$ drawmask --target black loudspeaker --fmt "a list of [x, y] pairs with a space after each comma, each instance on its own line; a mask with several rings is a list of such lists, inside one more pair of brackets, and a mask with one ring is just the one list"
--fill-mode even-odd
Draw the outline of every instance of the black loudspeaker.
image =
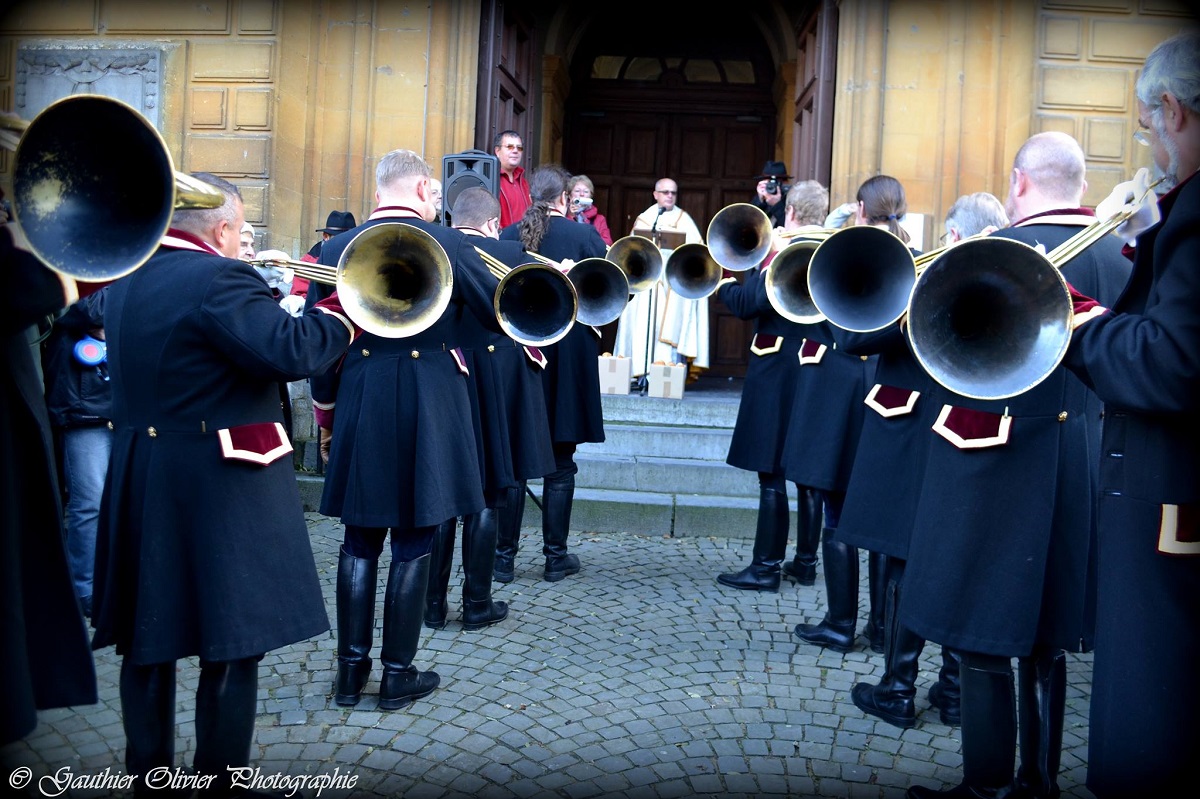
[[469, 150], [462, 153], [444, 156], [442, 165], [443, 201], [442, 223], [448, 226], [453, 224], [453, 208], [459, 194], [467, 188], [482, 187], [498, 198], [499, 188], [499, 159], [493, 155], [480, 150]]

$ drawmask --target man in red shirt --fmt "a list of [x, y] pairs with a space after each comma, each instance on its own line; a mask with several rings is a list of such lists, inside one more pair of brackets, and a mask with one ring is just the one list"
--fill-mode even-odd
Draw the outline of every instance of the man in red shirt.
[[499, 177], [500, 227], [504, 228], [519, 221], [528, 207], [532, 204], [529, 184], [524, 175], [524, 168], [520, 166], [523, 156], [524, 147], [520, 134], [513, 130], [506, 130], [497, 134], [494, 140], [494, 153], [498, 159], [501, 171]]

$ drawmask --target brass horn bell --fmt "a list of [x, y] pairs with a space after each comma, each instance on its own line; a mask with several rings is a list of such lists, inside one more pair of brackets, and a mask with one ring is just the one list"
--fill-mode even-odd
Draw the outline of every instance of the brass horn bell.
[[53, 102], [30, 121], [5, 122], [4, 127], [22, 132], [15, 145], [13, 173], [13, 212], [32, 253], [50, 269], [81, 281], [98, 282], [112, 281], [137, 269], [156, 251], [176, 209], [220, 207], [226, 200], [223, 193], [176, 170], [161, 134], [138, 112], [126, 103], [99, 95], [75, 95]]
[[822, 242], [812, 239], [799, 239], [779, 252], [764, 271], [764, 280], [767, 298], [774, 309], [783, 317], [799, 324], [814, 324], [823, 321], [825, 317], [814, 304], [808, 288], [808, 276], [811, 259]]
[[624, 271], [613, 261], [598, 257], [585, 259], [575, 263], [566, 274], [576, 291], [578, 302], [577, 321], [583, 324], [598, 327], [618, 319], [628, 302], [630, 294], [629, 281]]
[[653, 287], [661, 278], [664, 267], [664, 260], [660, 249], [651, 240], [641, 236], [630, 235], [619, 239], [610, 246], [606, 258], [616, 264], [626, 275], [631, 293], [640, 293]]
[[913, 353], [924, 370], [938, 383], [963, 396], [979, 399], [1003, 399], [1023, 393], [1047, 378], [1065, 356], [1071, 337], [1072, 301], [1064, 278], [1051, 260], [1023, 242], [996, 237], [989, 237], [951, 247], [922, 271], [912, 291], [907, 326]]
[[715, 214], [708, 227], [706, 238], [711, 255], [718, 265], [733, 272], [749, 270], [758, 266], [766, 257], [772, 249], [772, 229], [769, 217], [759, 208], [749, 203], [735, 203], [722, 209]]
[[665, 269], [666, 280], [673, 293], [684, 299], [695, 300], [706, 297], [714, 291], [721, 280], [722, 268], [713, 257], [706, 245], [692, 242], [681, 246], [672, 251], [667, 261]]
[[906, 310], [917, 272], [915, 259], [905, 243], [889, 231], [871, 226], [856, 226], [839, 230], [824, 241], [812, 255], [808, 268], [808, 293], [816, 310], [836, 326], [852, 332], [871, 332], [883, 329], [898, 320]]
[[368, 332], [387, 338], [401, 338], [416, 335], [433, 325], [449, 307], [453, 286], [453, 271], [448, 256], [438, 241], [425, 231], [411, 225], [398, 222], [385, 222], [365, 228], [350, 241], [340, 257], [336, 274], [336, 285], [343, 307], [356, 324]]
[[558, 268], [538, 262], [520, 265], [507, 272], [501, 279], [494, 296], [494, 310], [500, 326], [509, 337], [520, 343], [531, 346], [549, 346], [565, 336], [574, 324], [580, 305], [574, 284]]

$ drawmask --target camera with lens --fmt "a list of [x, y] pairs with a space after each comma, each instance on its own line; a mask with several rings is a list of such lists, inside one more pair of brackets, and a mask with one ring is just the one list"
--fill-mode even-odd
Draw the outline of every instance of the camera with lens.
[[768, 179], [765, 185], [765, 192], [771, 195], [778, 194], [780, 190], [780, 185], [778, 179], [771, 177], [773, 178]]

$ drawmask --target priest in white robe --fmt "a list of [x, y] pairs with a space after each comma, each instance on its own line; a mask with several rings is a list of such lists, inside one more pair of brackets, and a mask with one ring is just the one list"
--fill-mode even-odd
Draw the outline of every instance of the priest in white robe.
[[[689, 377], [709, 367], [708, 299], [686, 300], [673, 293], [665, 281], [665, 273], [652, 288], [634, 295], [626, 306], [618, 322], [614, 354], [631, 358], [632, 376], [639, 377], [646, 375], [649, 365], [659, 361], [689, 364]], [[655, 203], [638, 216], [634, 224], [634, 231], [654, 231], [681, 233], [685, 236], [685, 243], [703, 243], [703, 236], [691, 216], [675, 205], [678, 192], [677, 183], [667, 177], [656, 182], [654, 193]], [[664, 264], [670, 256], [672, 249], [661, 249]]]

